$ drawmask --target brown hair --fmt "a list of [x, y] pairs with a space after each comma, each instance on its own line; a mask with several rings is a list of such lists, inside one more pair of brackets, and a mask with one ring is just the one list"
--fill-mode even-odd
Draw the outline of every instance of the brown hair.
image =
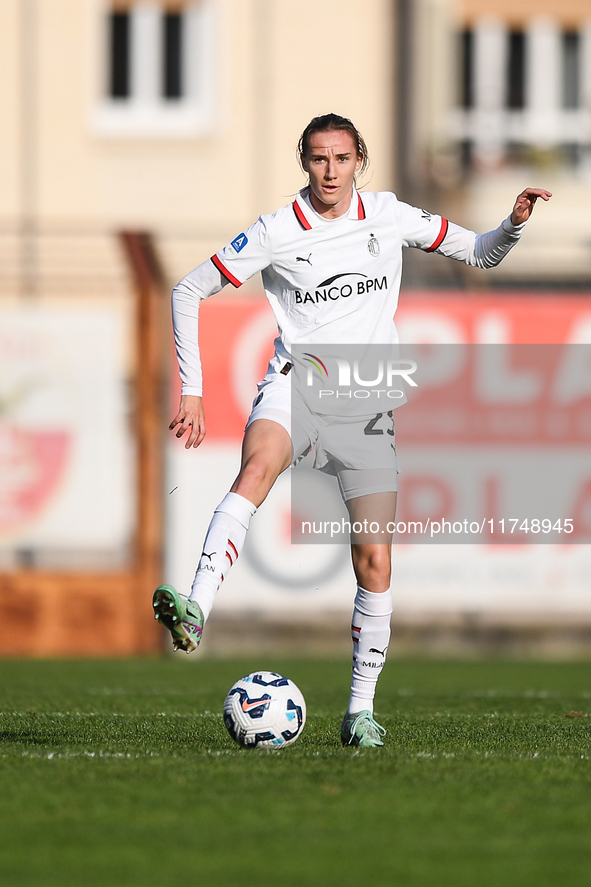
[[336, 130], [349, 132], [353, 138], [356, 145], [357, 155], [363, 161], [359, 171], [362, 175], [369, 167], [369, 157], [366, 144], [360, 133], [350, 119], [341, 116], [333, 113], [329, 113], [313, 118], [303, 131], [297, 146], [297, 154], [300, 165], [304, 170], [304, 161], [309, 149], [309, 140], [311, 135], [318, 132], [327, 132]]

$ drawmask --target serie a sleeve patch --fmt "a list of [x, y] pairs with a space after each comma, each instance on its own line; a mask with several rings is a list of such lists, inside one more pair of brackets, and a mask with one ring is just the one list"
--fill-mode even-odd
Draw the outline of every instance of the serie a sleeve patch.
[[248, 242], [248, 236], [244, 233], [240, 233], [235, 239], [231, 241], [231, 245], [237, 254], [246, 246]]

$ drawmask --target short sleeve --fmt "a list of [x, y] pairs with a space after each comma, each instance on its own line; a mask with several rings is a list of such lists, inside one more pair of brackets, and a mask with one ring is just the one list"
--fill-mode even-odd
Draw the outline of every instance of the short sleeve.
[[271, 255], [267, 228], [263, 219], [259, 218], [254, 224], [236, 237], [220, 251], [212, 256], [211, 260], [218, 269], [235, 287], [239, 287], [253, 275], [267, 267], [271, 261]]
[[404, 245], [421, 249], [427, 252], [433, 252], [441, 246], [448, 230], [448, 220], [438, 215], [429, 213], [425, 210], [398, 201], [397, 206], [398, 221], [400, 228], [400, 232]]

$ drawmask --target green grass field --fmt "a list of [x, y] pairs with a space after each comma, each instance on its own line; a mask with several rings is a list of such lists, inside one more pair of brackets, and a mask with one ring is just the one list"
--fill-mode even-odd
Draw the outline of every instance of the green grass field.
[[[430, 887], [558, 887], [587, 887], [591, 882], [591, 777], [590, 754], [591, 664], [488, 662], [390, 662], [380, 682], [377, 715], [389, 731], [384, 750], [342, 749], [338, 733], [349, 682], [349, 662], [283, 661], [265, 656], [258, 661], [216, 661], [0, 662], [0, 883], [9, 887], [81, 887], [178, 884], [306, 887], [310, 885]], [[308, 701], [308, 721], [301, 740], [283, 752], [246, 752], [235, 746], [225, 732], [220, 712], [225, 693], [234, 680], [259, 667], [285, 672], [299, 684]]]

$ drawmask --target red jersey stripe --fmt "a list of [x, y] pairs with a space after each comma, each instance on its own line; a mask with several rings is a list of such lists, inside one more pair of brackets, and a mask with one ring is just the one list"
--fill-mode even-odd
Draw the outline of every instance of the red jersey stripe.
[[292, 205], [296, 216], [298, 220], [302, 226], [305, 230], [311, 230], [312, 227], [306, 218], [302, 210], [297, 201], [294, 201]]
[[366, 217], [365, 211], [362, 199], [360, 194], [358, 194], [358, 219], [363, 221]]
[[440, 246], [444, 239], [447, 233], [448, 229], [448, 220], [442, 217], [441, 222], [441, 226], [440, 231], [436, 239], [432, 245], [424, 250], [426, 252], [433, 252]]
[[218, 269], [229, 281], [233, 286], [237, 288], [241, 286], [243, 282], [239, 281], [231, 272], [230, 273], [215, 253], [211, 258], [211, 260]]

